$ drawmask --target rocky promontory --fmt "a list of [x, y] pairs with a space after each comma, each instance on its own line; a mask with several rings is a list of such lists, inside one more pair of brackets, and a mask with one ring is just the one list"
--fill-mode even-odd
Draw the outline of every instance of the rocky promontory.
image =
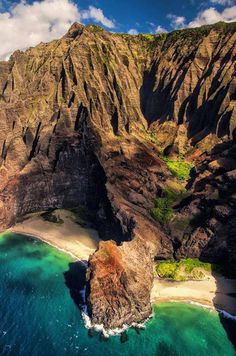
[[126, 324], [131, 325], [133, 322], [140, 323], [149, 318], [152, 312], [150, 301], [150, 292], [152, 287], [153, 277], [153, 267], [149, 250], [146, 245], [135, 240], [130, 242], [126, 242], [121, 246], [117, 246], [113, 241], [101, 242], [99, 248], [89, 260], [89, 266], [87, 274], [87, 278], [89, 282], [88, 307], [89, 314], [93, 324], [102, 324], [107, 329], [121, 328]]
[[[150, 290], [152, 283], [152, 260], [193, 256], [220, 263], [228, 261], [233, 268], [236, 264], [235, 229], [235, 168], [236, 90], [235, 62], [236, 54], [236, 25], [223, 23], [157, 35], [131, 35], [110, 33], [97, 26], [85, 26], [75, 23], [63, 38], [22, 51], [16, 51], [7, 62], [0, 62], [0, 226], [1, 231], [12, 225], [27, 214], [59, 208], [83, 207], [90, 211], [101, 238], [105, 241], [90, 259], [87, 277], [90, 290], [88, 297], [89, 311], [93, 322], [113, 327], [133, 321], [141, 322], [150, 315]], [[170, 208], [165, 206], [169, 221], [163, 220], [163, 211], [158, 211], [157, 201], [166, 203], [167, 190], [171, 188], [178, 192], [184, 192]], [[191, 164], [192, 169], [187, 180], [183, 182], [171, 167], [184, 161]], [[158, 214], [154, 215], [150, 213], [155, 206]]]

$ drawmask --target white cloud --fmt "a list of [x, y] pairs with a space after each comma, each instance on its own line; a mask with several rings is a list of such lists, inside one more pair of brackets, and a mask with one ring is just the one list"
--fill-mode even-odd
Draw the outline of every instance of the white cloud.
[[153, 27], [157, 26], [152, 22], [147, 21], [146, 23], [150, 26]]
[[88, 10], [84, 10], [81, 12], [82, 18], [83, 19], [92, 19], [96, 22], [103, 24], [105, 27], [110, 28], [114, 28], [115, 26], [114, 22], [106, 17], [104, 15], [102, 10], [93, 6], [89, 6], [89, 8]]
[[155, 33], [158, 33], [156, 34], [160, 33], [164, 33], [168, 32], [165, 28], [159, 25], [155, 28]]
[[171, 27], [175, 29], [180, 29], [184, 27], [185, 26], [185, 22], [186, 20], [184, 16], [177, 16], [173, 14], [169, 14], [168, 13], [167, 18], [171, 20]]
[[155, 34], [168, 32], [167, 29], [160, 25], [157, 25], [152, 22], [146, 22], [151, 28], [150, 32], [151, 34], [155, 33], [157, 33]]
[[138, 35], [138, 31], [135, 29], [130, 29], [128, 32], [128, 34], [133, 35]]
[[92, 20], [100, 23], [109, 28], [113, 28], [114, 24], [112, 21], [105, 17], [101, 9], [91, 7], [87, 10], [80, 11], [77, 5], [72, 0], [51, 0], [35, 1], [31, 4], [27, 3], [26, 0], [21, 0], [21, 2], [12, 6], [8, 12], [0, 12], [0, 27], [2, 30], [0, 33], [0, 59], [7, 59], [12, 52], [18, 49], [25, 49], [31, 46], [34, 46], [42, 41], [45, 42], [58, 38], [65, 34], [74, 21], [80, 22], [84, 19]]
[[222, 12], [220, 12], [213, 7], [210, 8], [203, 11], [199, 13], [195, 19], [189, 23], [188, 27], [196, 27], [208, 24], [213, 24], [220, 21], [229, 22], [231, 22], [236, 21], [236, 6], [232, 6], [232, 7], [225, 8]]
[[210, 0], [211, 3], [220, 5], [224, 6], [228, 6], [233, 5], [234, 0]]

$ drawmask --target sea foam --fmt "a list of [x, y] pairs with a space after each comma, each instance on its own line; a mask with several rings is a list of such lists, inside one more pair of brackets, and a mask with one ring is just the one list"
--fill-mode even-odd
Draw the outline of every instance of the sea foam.
[[136, 323], [134, 322], [129, 325], [127, 324], [123, 324], [123, 326], [119, 328], [110, 329], [106, 329], [103, 324], [92, 324], [91, 320], [87, 313], [86, 314], [83, 310], [82, 313], [82, 317], [84, 322], [84, 326], [88, 329], [92, 329], [103, 334], [104, 337], [108, 338], [111, 336], [116, 336], [122, 334], [122, 333], [130, 328], [145, 329], [146, 325], [145, 327], [146, 322], [152, 318], [153, 317], [153, 313], [142, 323]]
[[108, 329], [105, 328], [103, 324], [93, 324], [88, 314], [88, 310], [86, 302], [86, 284], [83, 289], [80, 291], [81, 297], [82, 295], [83, 304], [80, 306], [81, 310], [82, 320], [83, 318], [85, 328], [90, 329], [92, 329], [103, 334], [103, 336], [107, 338], [111, 336], [114, 336], [122, 334], [122, 333], [130, 328], [145, 329], [145, 326], [146, 322], [152, 318], [154, 314], [153, 315], [153, 311], [150, 316], [142, 323], [132, 323], [131, 325], [125, 324], [120, 328]]

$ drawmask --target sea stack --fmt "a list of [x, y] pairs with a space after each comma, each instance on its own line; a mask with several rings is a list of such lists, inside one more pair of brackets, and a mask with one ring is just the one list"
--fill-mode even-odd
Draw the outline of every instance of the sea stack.
[[61, 39], [38, 45], [25, 51], [16, 51], [9, 60], [0, 62], [0, 229], [4, 230], [28, 214], [52, 209], [82, 207], [92, 215], [101, 239], [105, 241], [90, 259], [87, 275], [89, 312], [93, 324], [102, 324], [107, 328], [115, 328], [127, 324], [144, 321], [151, 313], [150, 296], [153, 276], [152, 261], [157, 260], [193, 257], [220, 264], [226, 264], [231, 271], [236, 269], [236, 198], [235, 194], [236, 180], [236, 90], [235, 62], [236, 54], [236, 23], [219, 23], [214, 25], [154, 35], [135, 35], [109, 33], [98, 26], [83, 26], [75, 23]]
[[141, 323], [147, 320], [150, 316], [152, 312], [150, 301], [150, 295], [153, 279], [153, 265], [151, 259], [150, 253], [145, 244], [134, 240], [125, 243], [121, 246], [117, 246], [114, 241], [100, 242], [99, 250], [92, 255], [89, 261], [89, 266], [87, 274], [87, 278], [89, 283], [88, 308], [89, 314], [93, 325], [102, 324], [106, 330], [117, 328], [121, 328], [125, 325], [131, 325], [134, 323]]

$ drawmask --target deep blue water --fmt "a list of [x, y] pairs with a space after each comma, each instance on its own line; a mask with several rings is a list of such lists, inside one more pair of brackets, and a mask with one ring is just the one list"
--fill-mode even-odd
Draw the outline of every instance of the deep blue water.
[[0, 355], [43, 355], [47, 356], [56, 355], [80, 355], [103, 356], [108, 355], [137, 356], [149, 355], [172, 356], [183, 355], [194, 356], [232, 356], [236, 354], [220, 321], [218, 314], [195, 306], [176, 303], [165, 303], [154, 307], [155, 316], [146, 326], [144, 331], [128, 330], [126, 342], [121, 342], [120, 337], [112, 337], [105, 341], [98, 333], [92, 335], [84, 326], [78, 309], [70, 295], [70, 291], [65, 283], [65, 272], [67, 272], [72, 261], [68, 256], [41, 242], [25, 236], [13, 234], [0, 234]]

